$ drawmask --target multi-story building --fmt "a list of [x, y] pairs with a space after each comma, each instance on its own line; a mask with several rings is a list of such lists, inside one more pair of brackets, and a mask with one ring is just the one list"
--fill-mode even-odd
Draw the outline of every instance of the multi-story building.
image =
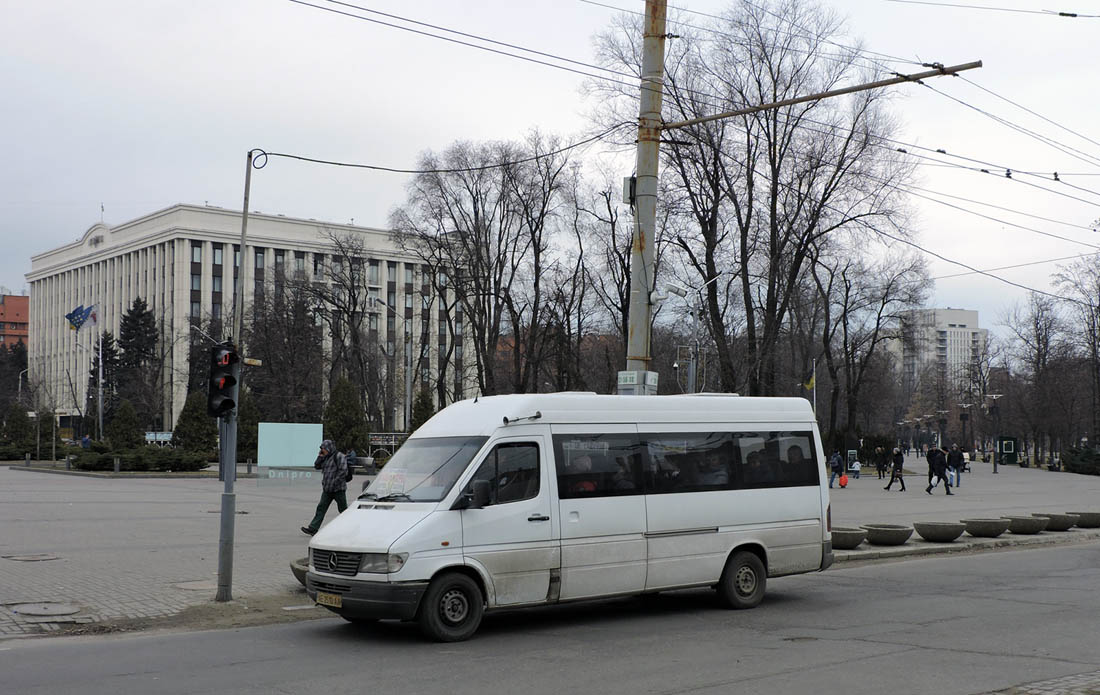
[[[78, 305], [96, 305], [99, 327], [118, 335], [121, 318], [138, 297], [145, 301], [158, 321], [166, 366], [163, 378], [165, 391], [163, 420], [166, 427], [174, 423], [186, 399], [189, 344], [192, 327], [208, 319], [231, 321], [236, 281], [243, 280], [245, 312], [258, 296], [284, 281], [329, 282], [336, 249], [333, 239], [351, 239], [362, 258], [353, 259], [368, 302], [370, 336], [388, 356], [396, 401], [385, 408], [392, 415], [377, 426], [400, 430], [406, 427], [406, 401], [413, 382], [428, 390], [441, 373], [434, 341], [444, 347], [448, 338], [447, 324], [462, 326], [460, 316], [449, 322], [437, 312], [444, 302], [431, 303], [427, 268], [396, 244], [387, 230], [250, 212], [244, 266], [240, 262], [241, 212], [216, 207], [179, 204], [116, 226], [94, 225], [75, 242], [34, 256], [27, 280], [30, 284], [30, 377], [48, 393], [54, 407], [76, 411], [84, 403], [96, 330], [71, 331], [64, 316]], [[444, 370], [454, 382], [448, 392], [462, 398], [469, 379], [459, 351]], [[402, 368], [414, 354], [419, 368], [416, 380]], [[461, 334], [449, 336], [454, 348], [461, 347]]]
[[29, 297], [18, 295], [0, 294], [0, 347], [7, 347], [18, 342], [28, 343], [28, 317]]
[[988, 330], [978, 327], [978, 311], [947, 308], [943, 309], [922, 309], [909, 312], [902, 319], [901, 339], [894, 342], [892, 348], [901, 365], [903, 382], [908, 388], [915, 388], [924, 379], [935, 378], [956, 393], [961, 393], [978, 386], [973, 382], [982, 372], [980, 368], [986, 353]]

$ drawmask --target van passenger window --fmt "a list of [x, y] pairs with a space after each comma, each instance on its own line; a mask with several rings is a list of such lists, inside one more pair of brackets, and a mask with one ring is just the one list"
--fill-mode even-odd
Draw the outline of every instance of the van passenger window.
[[486, 480], [490, 482], [490, 504], [501, 504], [535, 498], [539, 491], [539, 466], [538, 445], [531, 443], [507, 443], [498, 445], [490, 452], [474, 474], [472, 480]]
[[617, 434], [555, 434], [554, 441], [559, 499], [633, 495], [640, 495], [644, 493], [641, 471], [641, 447], [635, 435]]
[[814, 463], [814, 452], [812, 432], [739, 432], [734, 434], [735, 443], [740, 452], [741, 465], [739, 470], [740, 488], [762, 488], [818, 485], [818, 468]]
[[651, 493], [667, 493], [733, 489], [735, 481], [732, 472], [737, 464], [737, 452], [728, 433], [665, 433], [643, 435], [649, 456], [647, 479]]

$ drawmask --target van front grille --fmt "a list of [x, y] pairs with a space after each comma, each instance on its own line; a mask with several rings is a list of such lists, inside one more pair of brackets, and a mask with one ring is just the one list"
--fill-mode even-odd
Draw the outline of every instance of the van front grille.
[[361, 560], [361, 553], [354, 553], [319, 549], [313, 548], [312, 552], [311, 563], [316, 571], [354, 577], [358, 572]]

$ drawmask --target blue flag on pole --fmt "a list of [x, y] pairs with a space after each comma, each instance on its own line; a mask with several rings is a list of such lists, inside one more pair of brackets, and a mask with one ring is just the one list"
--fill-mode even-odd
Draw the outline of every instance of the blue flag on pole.
[[86, 307], [80, 305], [64, 317], [69, 321], [71, 330], [79, 331], [82, 326], [91, 318], [93, 323], [96, 324], [96, 319], [93, 305]]

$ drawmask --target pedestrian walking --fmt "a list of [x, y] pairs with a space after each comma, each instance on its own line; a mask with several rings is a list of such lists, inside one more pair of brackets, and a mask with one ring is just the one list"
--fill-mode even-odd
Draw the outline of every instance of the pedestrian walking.
[[947, 462], [946, 453], [938, 447], [934, 447], [929, 450], [928, 458], [929, 468], [929, 484], [925, 491], [931, 496], [933, 486], [931, 478], [934, 476], [938, 481], [942, 480], [944, 484], [947, 495], [952, 495], [951, 486], [946, 474], [947, 470]]
[[877, 474], [879, 480], [885, 479], [887, 468], [887, 457], [883, 447], [876, 447], [874, 451], [874, 463]]
[[342, 513], [347, 507], [346, 495], [347, 481], [347, 463], [346, 456], [337, 450], [332, 440], [324, 440], [320, 447], [319, 454], [314, 463], [314, 468], [322, 471], [322, 493], [314, 517], [308, 526], [301, 527], [301, 531], [312, 536], [319, 530], [328, 508], [334, 500], [337, 504], [338, 512]]
[[898, 448], [893, 448], [893, 466], [890, 479], [884, 490], [890, 490], [895, 480], [901, 484], [900, 491], [905, 492], [906, 488], [903, 476], [903, 472], [904, 456]]
[[844, 461], [839, 450], [835, 450], [829, 459], [830, 473], [829, 488], [833, 488], [833, 484], [836, 479], [844, 474]]
[[947, 464], [949, 473], [955, 487], [959, 487], [961, 481], [961, 477], [965, 464], [964, 457], [957, 444], [953, 444], [947, 455]]

